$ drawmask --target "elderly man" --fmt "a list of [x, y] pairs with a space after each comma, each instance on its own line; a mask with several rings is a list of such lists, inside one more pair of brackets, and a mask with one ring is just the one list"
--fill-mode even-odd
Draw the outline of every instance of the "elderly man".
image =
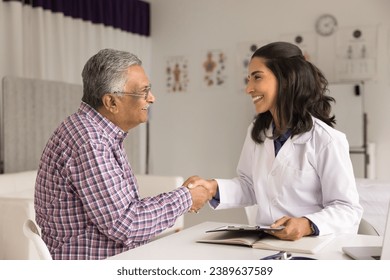
[[103, 259], [146, 243], [163, 230], [173, 225], [178, 217], [189, 211], [196, 211], [203, 206], [209, 198], [209, 192], [203, 187], [189, 189], [183, 186], [157, 196], [141, 199], [139, 195], [137, 182], [123, 148], [123, 142], [129, 130], [148, 120], [148, 107], [155, 101], [150, 84], [139, 59], [131, 53], [109, 49], [103, 49], [89, 59], [84, 67], [82, 74], [83, 82], [83, 93], [82, 102], [78, 111], [64, 120], [51, 136], [43, 152], [38, 171], [35, 190], [35, 202], [36, 220], [42, 231], [42, 236], [50, 251], [53, 259]]

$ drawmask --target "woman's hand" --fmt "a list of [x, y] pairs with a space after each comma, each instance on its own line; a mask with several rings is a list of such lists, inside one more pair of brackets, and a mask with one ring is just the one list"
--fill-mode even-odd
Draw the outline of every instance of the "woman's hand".
[[283, 216], [283, 217], [275, 221], [270, 227], [273, 228], [280, 226], [284, 226], [285, 228], [281, 230], [274, 231], [270, 230], [266, 232], [280, 239], [293, 241], [312, 234], [312, 230], [310, 225], [310, 221], [304, 217], [296, 218], [287, 216]]
[[217, 191], [218, 186], [217, 181], [213, 179], [207, 180], [200, 177], [196, 175], [190, 177], [182, 184], [185, 186], [189, 188], [190, 189], [195, 187], [202, 186], [206, 188], [209, 192], [212, 198], [213, 197], [214, 197]]

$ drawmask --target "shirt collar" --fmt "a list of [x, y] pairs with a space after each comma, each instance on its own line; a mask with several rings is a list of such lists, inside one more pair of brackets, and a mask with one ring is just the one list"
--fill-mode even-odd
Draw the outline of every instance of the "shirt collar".
[[127, 135], [127, 132], [125, 132], [120, 128], [106, 118], [88, 104], [84, 102], [82, 102], [79, 108], [79, 113], [84, 114], [91, 119], [106, 132], [109, 136], [119, 140], [123, 140]]
[[[292, 132], [292, 131], [289, 127], [285, 133], [281, 135], [277, 138], [275, 140], [282, 142], [284, 142], [291, 136]], [[275, 125], [272, 121], [272, 128], [273, 134], [274, 136]]]

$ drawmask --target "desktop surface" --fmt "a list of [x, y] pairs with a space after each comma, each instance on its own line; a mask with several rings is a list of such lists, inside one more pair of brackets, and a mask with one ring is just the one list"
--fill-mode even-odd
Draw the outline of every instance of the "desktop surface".
[[[202, 238], [207, 230], [226, 225], [226, 223], [210, 222], [205, 222], [176, 233], [154, 240], [149, 243], [111, 257], [107, 260], [257, 260], [276, 253], [276, 251], [255, 249], [245, 246], [217, 244], [197, 243], [196, 241]], [[378, 236], [362, 235], [343, 234], [337, 236], [324, 248], [316, 254], [309, 254], [293, 253], [293, 256], [303, 256], [323, 260], [349, 260], [352, 259], [342, 252], [342, 247], [347, 246], [380, 246], [382, 243], [382, 237]]]

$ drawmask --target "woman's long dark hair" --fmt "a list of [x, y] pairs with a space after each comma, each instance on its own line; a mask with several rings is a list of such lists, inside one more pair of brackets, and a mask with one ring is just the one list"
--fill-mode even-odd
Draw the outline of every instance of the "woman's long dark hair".
[[[257, 49], [252, 56], [261, 58], [265, 60], [266, 67], [272, 71], [278, 82], [278, 88], [276, 104], [276, 113], [281, 126], [280, 133], [284, 133], [287, 129], [292, 129], [292, 136], [309, 131], [313, 127], [312, 116], [316, 117], [332, 127], [335, 123], [335, 116], [330, 116], [331, 110], [331, 102], [336, 101], [332, 97], [326, 95], [328, 82], [320, 70], [314, 65], [305, 59], [300, 48], [293, 44], [285, 42], [274, 42]], [[262, 144], [267, 136], [266, 132], [272, 121], [272, 114], [268, 111], [256, 116], [251, 134], [254, 141]]]

